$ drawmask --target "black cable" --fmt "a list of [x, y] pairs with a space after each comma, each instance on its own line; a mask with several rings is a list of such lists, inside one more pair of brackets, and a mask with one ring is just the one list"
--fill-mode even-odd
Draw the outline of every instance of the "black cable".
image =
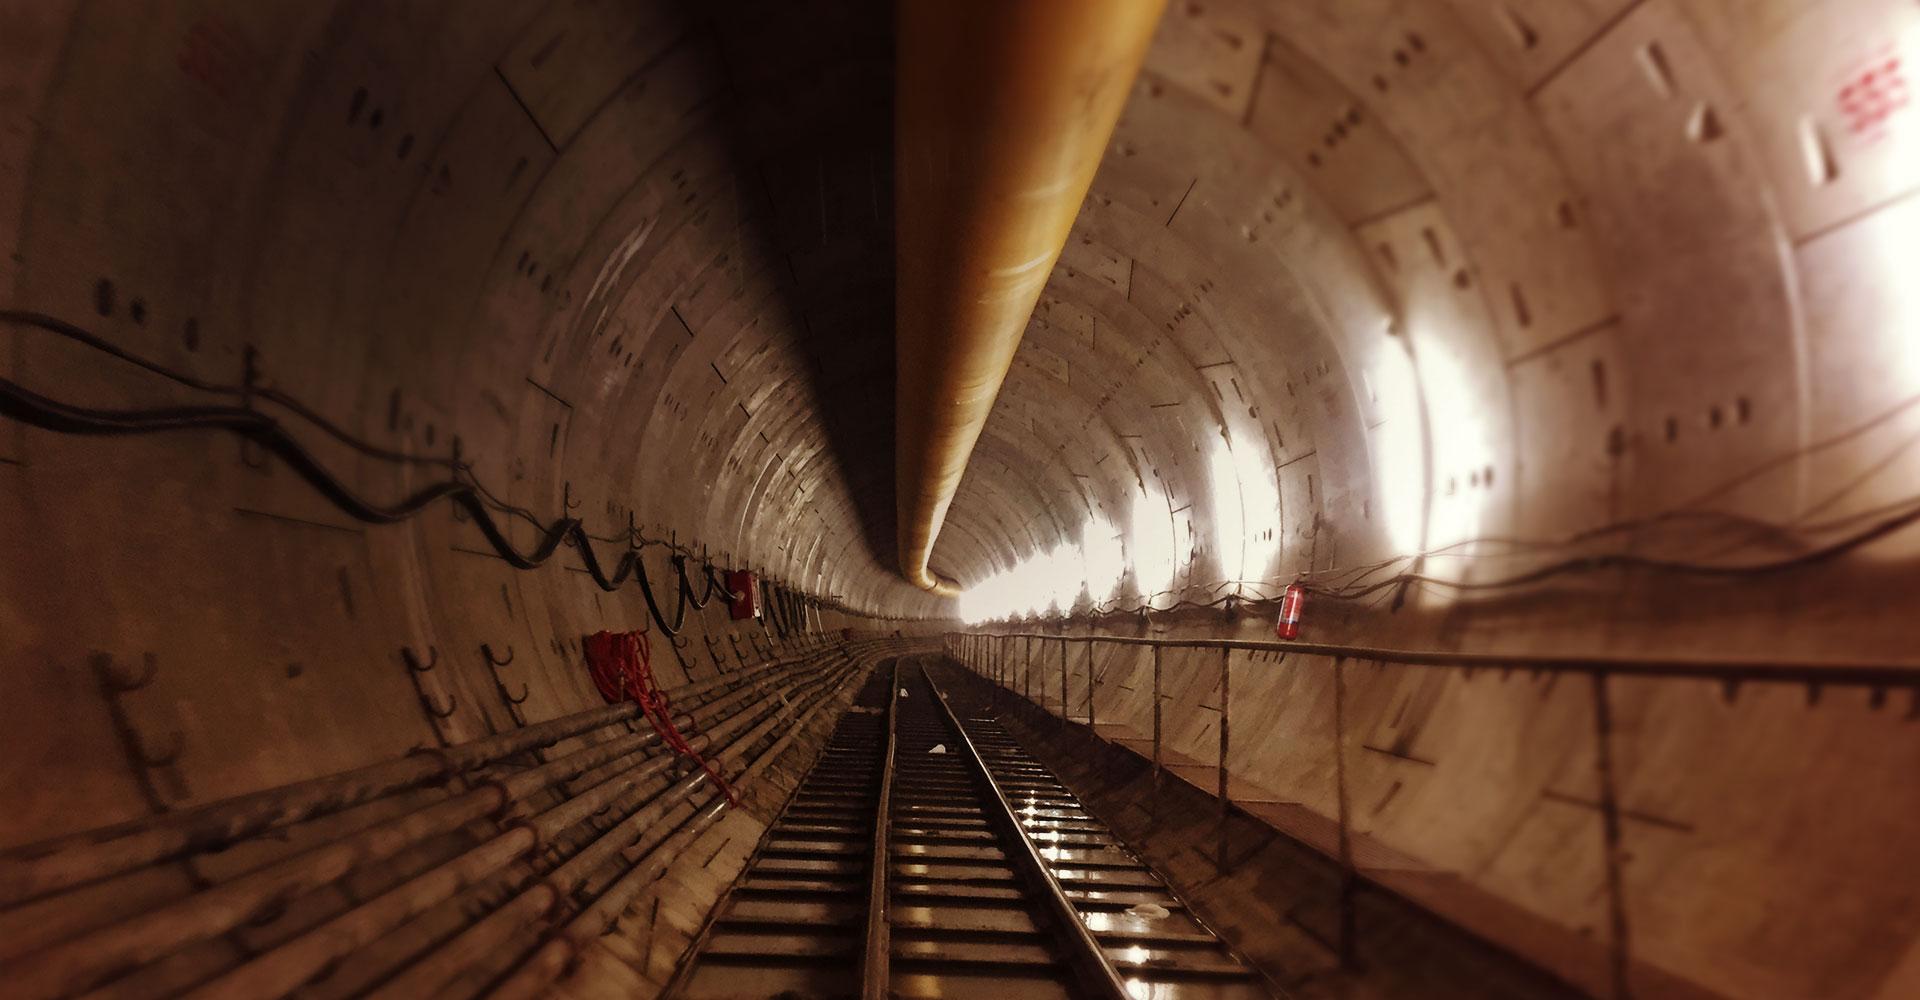
[[[238, 386], [210, 382], [127, 351], [82, 328], [52, 316], [26, 310], [0, 309], [0, 319], [54, 334], [196, 391], [280, 405], [355, 451], [383, 461], [448, 468], [456, 479], [432, 485], [387, 508], [375, 505], [351, 492], [275, 421], [249, 407], [184, 407], [123, 411], [88, 410], [61, 404], [6, 381], [8, 413], [31, 424], [68, 433], [118, 435], [168, 430], [218, 428], [249, 436], [286, 460], [312, 485], [354, 518], [378, 524], [404, 520], [442, 497], [468, 510], [503, 559], [523, 570], [541, 565], [563, 542], [574, 542], [597, 585], [615, 590], [635, 568], [651, 614], [670, 637], [679, 634], [689, 604], [701, 611], [717, 593], [732, 594], [715, 576], [711, 561], [703, 558], [704, 594], [695, 596], [684, 564], [693, 551], [678, 544], [645, 538], [630, 525], [624, 536], [594, 536], [569, 516], [547, 524], [529, 509], [502, 501], [470, 476], [471, 465], [456, 457], [425, 456], [385, 448], [353, 435], [287, 393], [252, 382], [252, 350], [248, 354], [248, 384]], [[1531, 540], [1496, 537], [1463, 540], [1425, 552], [1338, 571], [1347, 580], [1332, 587], [1308, 585], [1309, 593], [1336, 599], [1360, 599], [1385, 589], [1414, 583], [1475, 592], [1523, 586], [1568, 573], [1627, 568], [1701, 576], [1746, 576], [1782, 572], [1834, 558], [1920, 520], [1920, 497], [1810, 526], [1782, 525], [1728, 512], [1681, 509], [1590, 528], [1556, 540]], [[1901, 512], [1860, 533], [1782, 561], [1731, 566], [1652, 559], [1620, 553], [1578, 557], [1498, 580], [1471, 583], [1406, 572], [1362, 586], [1360, 582], [1387, 566], [1481, 543], [1537, 549], [1573, 547], [1606, 536], [1685, 519], [1722, 520], [1779, 538], [1837, 530], [1889, 509]], [[656, 545], [673, 550], [678, 578], [675, 623], [668, 627], [636, 550]], [[531, 555], [518, 552], [507, 540], [487, 510], [524, 520], [543, 534]], [[624, 542], [632, 549], [610, 574], [603, 572], [589, 542]], [[1107, 615], [1218, 607], [1235, 600], [1233, 596], [1202, 602], [1182, 600], [1164, 609], [1153, 608], [1151, 599], [1130, 610], [1107, 610]], [[838, 603], [808, 596], [813, 605], [849, 611]], [[1483, 553], [1476, 557], [1517, 557], [1521, 553]], [[1254, 607], [1277, 599], [1263, 597], [1246, 603]]]
[[677, 553], [671, 558], [676, 571], [678, 603], [672, 621], [661, 611], [640, 548], [630, 547], [607, 571], [579, 519], [565, 516], [545, 525], [535, 546], [523, 552], [506, 537], [489, 506], [471, 484], [448, 479], [419, 489], [395, 503], [383, 504], [364, 498], [344, 484], [274, 418], [259, 411], [240, 407], [198, 406], [121, 410], [88, 409], [50, 399], [7, 379], [0, 379], [0, 413], [43, 430], [86, 436], [129, 436], [185, 430], [224, 430], [244, 437], [282, 459], [292, 470], [349, 517], [369, 524], [395, 524], [411, 518], [438, 501], [449, 500], [467, 513], [498, 556], [516, 569], [536, 569], [569, 543], [578, 552], [590, 577], [603, 591], [617, 591], [631, 576], [638, 581], [653, 620], [668, 637], [677, 636], [684, 626], [688, 608], [702, 609], [718, 594], [732, 594], [717, 578], [711, 562], [703, 565], [704, 593], [696, 595], [686, 565], [687, 557]]
[[[1483, 581], [1450, 580], [1417, 573], [1403, 573], [1365, 585], [1330, 588], [1306, 585], [1308, 594], [1336, 600], [1359, 600], [1385, 590], [1406, 585], [1427, 585], [1465, 592], [1483, 592], [1528, 586], [1565, 575], [1623, 569], [1720, 579], [1762, 577], [1814, 566], [1840, 557], [1920, 522], [1920, 505], [1907, 504], [1900, 513], [1884, 519], [1868, 529], [1829, 544], [1789, 558], [1767, 562], [1726, 565], [1702, 564], [1651, 558], [1624, 553], [1607, 553], [1565, 560], [1505, 578]], [[1166, 608], [1155, 608], [1150, 601], [1129, 610], [1107, 610], [1108, 615], [1223, 607], [1237, 599], [1234, 595], [1209, 601], [1182, 600]], [[1257, 598], [1242, 602], [1251, 610], [1279, 604], [1278, 598]]]
[[[677, 543], [647, 537], [630, 524], [621, 535], [596, 536], [586, 531], [578, 518], [565, 517], [547, 523], [530, 509], [504, 501], [471, 475], [472, 464], [455, 456], [427, 456], [386, 448], [352, 434], [288, 393], [253, 382], [253, 350], [247, 349], [248, 384], [234, 385], [212, 382], [145, 358], [57, 317], [26, 310], [0, 309], [0, 320], [56, 335], [195, 391], [241, 400], [240, 407], [185, 406], [113, 411], [83, 408], [54, 400], [7, 380], [0, 380], [0, 412], [43, 429], [72, 434], [118, 436], [178, 430], [224, 429], [255, 441], [284, 460], [324, 496], [357, 521], [385, 524], [406, 520], [438, 500], [447, 499], [469, 514], [501, 559], [522, 570], [538, 567], [569, 541], [580, 553], [590, 576], [603, 590], [614, 591], [631, 575], [638, 579], [652, 618], [671, 639], [683, 628], [688, 607], [703, 610], [717, 594], [733, 595], [704, 555], [700, 555], [704, 590], [696, 595], [685, 564], [696, 552]], [[385, 462], [449, 469], [454, 477], [419, 490], [393, 505], [374, 504], [350, 490], [275, 419], [251, 407], [258, 400], [282, 407], [358, 453]], [[676, 572], [676, 612], [670, 625], [656, 598], [640, 550], [653, 546], [671, 550]], [[509, 542], [490, 511], [529, 523], [542, 535], [531, 552], [521, 552]], [[629, 549], [608, 573], [592, 549], [592, 541], [627, 544]], [[890, 621], [899, 616], [875, 616], [809, 596], [818, 606]]]
[[354, 450], [374, 458], [392, 462], [464, 470], [466, 464], [454, 458], [421, 455], [385, 448], [357, 437], [294, 397], [269, 386], [257, 385], [232, 385], [210, 382], [127, 351], [84, 329], [57, 318], [30, 311], [0, 309], [0, 320], [27, 326], [57, 335], [196, 391], [245, 400], [256, 399], [271, 402], [290, 411]]

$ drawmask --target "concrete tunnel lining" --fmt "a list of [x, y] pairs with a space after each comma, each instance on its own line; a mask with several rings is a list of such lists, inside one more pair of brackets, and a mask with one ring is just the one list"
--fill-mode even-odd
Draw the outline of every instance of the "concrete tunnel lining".
[[[628, 523], [814, 598], [810, 635], [1005, 631], [1189, 639], [1270, 637], [1273, 594], [1306, 581], [1312, 641], [1513, 656], [1511, 672], [1234, 655], [1232, 781], [1377, 848], [1398, 894], [1593, 995], [1616, 992], [1615, 957], [1636, 994], [1895, 997], [1920, 989], [1920, 893], [1902, 849], [1920, 837], [1914, 685], [1615, 677], [1604, 683], [1528, 668], [1545, 655], [1909, 663], [1913, 632], [1897, 605], [1911, 578], [1916, 302], [1907, 273], [1920, 228], [1920, 124], [1896, 98], [1920, 53], [1920, 10], [1895, 0], [1590, 0], [1586, 1], [1222, 0], [1171, 4], [931, 554], [934, 571], [977, 588], [1111, 526], [1128, 558], [1122, 576], [982, 627], [900, 578], [893, 559], [891, 9], [882, 3], [471, 5], [163, 5], [140, 11], [62, 0], [0, 14], [0, 305], [71, 321], [140, 356], [223, 385], [256, 375], [381, 448], [463, 459], [505, 502], [614, 538]], [[354, 523], [281, 464], [218, 434], [70, 437], [8, 421], [0, 430], [0, 727], [14, 752], [0, 776], [0, 844], [19, 846], [361, 766], [516, 726], [494, 677], [524, 685], [533, 722], [597, 706], [578, 637], [649, 620], [638, 593], [595, 589], [572, 554], [523, 573], [492, 557], [471, 523], [435, 510], [395, 527]], [[106, 409], [201, 405], [206, 398], [17, 323], [0, 324], [0, 377], [69, 403]], [[119, 890], [0, 911], [7, 963], [116, 910], [180, 898], [198, 877], [156, 866]], [[1214, 653], [1183, 649], [1166, 659], [1167, 752], [1211, 763], [1220, 684]], [[1152, 728], [1148, 657], [1120, 645], [1097, 651], [1099, 736], [1116, 749]], [[746, 668], [772, 638], [707, 611], [658, 660], [676, 684]], [[291, 418], [286, 426], [358, 492], [391, 500], [436, 478], [359, 453]], [[157, 665], [150, 685], [109, 703], [89, 664]], [[399, 650], [441, 652], [430, 700], [455, 711], [432, 719]], [[617, 972], [602, 953], [575, 983], [666, 982], [657, 967]], [[1171, 582], [1142, 582], [1146, 501]], [[176, 762], [130, 764], [124, 723], [157, 760], [179, 735]], [[753, 837], [768, 803], [715, 836]], [[239, 856], [204, 861], [214, 882], [245, 868]], [[480, 644], [516, 657], [491, 670]]]

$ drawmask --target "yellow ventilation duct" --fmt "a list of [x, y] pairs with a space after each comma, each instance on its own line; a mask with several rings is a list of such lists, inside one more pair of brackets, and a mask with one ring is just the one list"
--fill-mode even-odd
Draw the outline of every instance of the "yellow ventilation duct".
[[957, 592], [928, 568], [933, 545], [1034, 307], [1074, 221], [1151, 40], [1165, 0], [901, 0], [898, 25], [896, 129], [897, 323], [897, 510], [902, 573], [921, 587], [948, 594]]

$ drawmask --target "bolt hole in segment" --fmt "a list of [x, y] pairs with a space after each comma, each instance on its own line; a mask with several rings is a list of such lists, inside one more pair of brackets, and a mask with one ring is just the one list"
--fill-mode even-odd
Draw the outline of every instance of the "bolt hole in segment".
[[1271, 997], [1267, 982], [1193, 916], [1178, 897], [988, 714], [986, 702], [948, 697], [934, 682], [946, 676], [943, 657], [907, 657], [877, 670], [721, 907], [672, 992], [679, 998], [801, 997], [1028, 998], [1126, 997], [1144, 1000]]

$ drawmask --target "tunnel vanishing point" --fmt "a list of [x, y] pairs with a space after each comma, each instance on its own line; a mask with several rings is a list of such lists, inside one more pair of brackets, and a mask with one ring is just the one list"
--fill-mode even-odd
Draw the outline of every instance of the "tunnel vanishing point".
[[0, 998], [612, 998], [1920, 998], [1920, 6], [1910, 0], [150, 0], [10, 0], [0, 14]]

